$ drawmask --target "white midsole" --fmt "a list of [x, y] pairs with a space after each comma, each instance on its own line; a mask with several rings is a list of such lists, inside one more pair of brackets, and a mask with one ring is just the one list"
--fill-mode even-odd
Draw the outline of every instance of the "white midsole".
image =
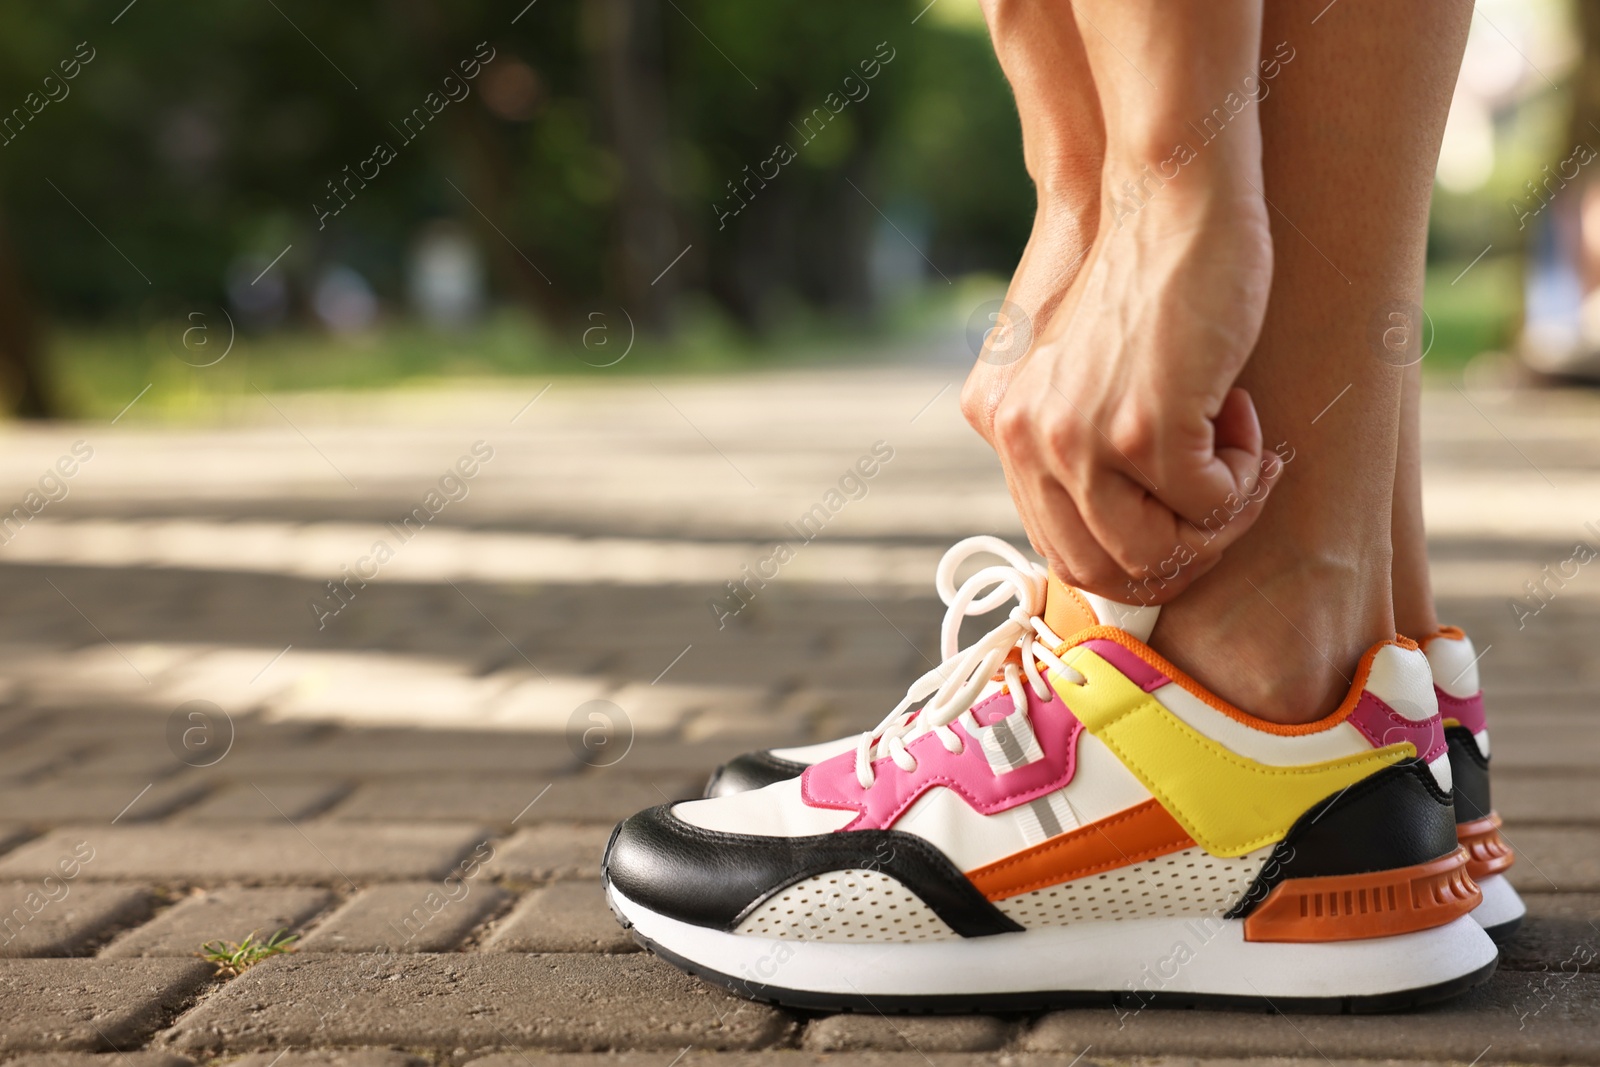
[[1373, 995], [1428, 987], [1470, 974], [1497, 959], [1496, 946], [1469, 915], [1438, 928], [1384, 938], [1316, 944], [1245, 942], [1242, 921], [1207, 917], [1134, 919], [1038, 928], [978, 938], [898, 943], [845, 943], [772, 938], [714, 930], [673, 919], [634, 902], [613, 886], [607, 889], [613, 908], [650, 941], [696, 964], [744, 981], [791, 990], [844, 995], [963, 995], [1051, 991], [1126, 991], [1138, 993], [1195, 993], [1283, 998]]
[[1520, 896], [1503, 875], [1491, 875], [1476, 881], [1483, 894], [1482, 902], [1470, 915], [1481, 927], [1490, 928], [1518, 920], [1526, 914], [1527, 909]]

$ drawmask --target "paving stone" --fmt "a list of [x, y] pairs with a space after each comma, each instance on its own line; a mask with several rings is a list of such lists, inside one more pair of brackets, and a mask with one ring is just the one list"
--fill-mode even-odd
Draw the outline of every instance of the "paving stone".
[[335, 898], [328, 890], [315, 888], [274, 888], [224, 888], [193, 894], [144, 925], [126, 932], [98, 953], [103, 958], [158, 957], [191, 957], [208, 941], [238, 942], [253, 932], [267, 938], [280, 930], [297, 931], [304, 923], [327, 908]]
[[1592, 720], [1574, 716], [1541, 714], [1495, 715], [1491, 731], [1494, 766], [1521, 769], [1559, 769], [1591, 772], [1600, 765], [1600, 732], [1595, 731]]
[[[846, 1055], [788, 1048], [753, 1051], [710, 1051], [691, 1047], [682, 1050], [681, 1058], [674, 1060], [671, 1052], [553, 1053], [498, 1052], [466, 1061], [470, 1067], [847, 1067], [983, 1067], [998, 1064], [1002, 1067], [1105, 1067], [1105, 1062], [1093, 1056], [1078, 1058], [1062, 1054], [1008, 1052], [1001, 1056], [933, 1051], [913, 1052], [854, 1051]], [[1280, 1059], [1240, 1061], [1150, 1060], [1140, 1058], [1137, 1067], [1428, 1067], [1423, 1064], [1388, 1061], [1387, 1065], [1366, 1061], [1284, 1060]], [[461, 1061], [452, 1056], [453, 1066]]]
[[623, 762], [616, 767], [590, 771], [582, 776], [558, 780], [553, 787], [522, 819], [523, 823], [551, 821], [600, 823], [614, 823], [642, 809], [680, 800], [698, 798], [702, 793], [706, 776], [698, 773], [658, 775], [635, 768], [622, 773]]
[[[573, 677], [543, 678], [532, 676], [510, 685], [487, 700], [473, 713], [480, 721], [499, 729], [525, 731], [548, 735], [560, 745], [575, 710], [590, 701], [604, 698], [611, 687], [595, 677]], [[540, 642], [547, 652], [552, 650], [553, 643]], [[670, 724], [663, 724], [662, 728], [670, 728]]]
[[707, 1048], [751, 1048], [779, 1042], [793, 1030], [788, 1018], [776, 1010], [717, 991], [644, 954], [619, 955], [556, 954], [324, 955], [304, 953], [269, 959], [247, 971], [176, 1022], [168, 1037], [173, 1047], [188, 1051], [241, 1051], [286, 1045], [373, 1045], [454, 1050], [514, 1046], [577, 1050], [617, 1048], [675, 1050], [691, 1045]]
[[682, 724], [694, 713], [709, 712], [740, 714], [750, 717], [760, 717], [772, 709], [773, 699], [770, 689], [761, 686], [677, 684], [668, 680], [654, 683], [634, 683], [623, 687], [607, 698], [625, 711], [637, 731], [644, 733], [660, 732]]
[[522, 898], [512, 912], [497, 925], [484, 944], [485, 951], [512, 952], [594, 952], [615, 953], [637, 951], [637, 945], [612, 914], [600, 886], [586, 881], [567, 881], [532, 890]]
[[0, 855], [2, 855], [13, 847], [35, 836], [37, 831], [28, 825], [8, 823], [0, 823]]
[[38, 709], [20, 704], [14, 704], [8, 707], [0, 708], [0, 738], [16, 743], [20, 743], [44, 723], [44, 717]]
[[612, 766], [603, 770], [632, 774], [644, 772], [663, 774], [680, 774], [697, 779], [702, 785], [712, 769], [736, 755], [749, 750], [749, 743], [735, 737], [692, 743], [637, 738], [625, 756]]
[[385, 881], [445, 877], [463, 857], [489, 836], [482, 828], [448, 824], [408, 825], [381, 824], [347, 825], [312, 823], [299, 826], [92, 826], [55, 830], [0, 857], [0, 878], [40, 878], [53, 870], [58, 858], [85, 840], [96, 850], [92, 861], [84, 864], [82, 877], [91, 879], [191, 883], [237, 882], [247, 884], [345, 884], [346, 880]]
[[1562, 972], [1581, 971], [1600, 972], [1600, 894], [1529, 893], [1524, 897], [1529, 913], [1512, 939], [1501, 946], [1500, 969], [1505, 970], [1549, 971]]
[[522, 823], [551, 821], [583, 823], [614, 823], [645, 808], [701, 796], [704, 784], [704, 775], [675, 773], [658, 774], [637, 768], [623, 772], [624, 763], [614, 767], [591, 770], [580, 776], [560, 780], [520, 819]]
[[25, 1055], [6, 1061], [6, 1067], [194, 1067], [193, 1061], [174, 1052], [137, 1050], [117, 1053], [60, 1052]]
[[1505, 875], [1520, 892], [1527, 893], [1600, 891], [1600, 827], [1532, 827], [1509, 823], [1502, 832], [1516, 851], [1517, 861]]
[[487, 864], [494, 877], [522, 881], [543, 881], [553, 879], [599, 879], [604, 850], [614, 826], [610, 824], [586, 824], [551, 822], [522, 827], [508, 838], [495, 845], [495, 857]]
[[[137, 732], [117, 737], [114, 744], [102, 744], [97, 750], [74, 762], [71, 767], [91, 779], [98, 776], [193, 779], [215, 773], [228, 773], [245, 753], [263, 754], [269, 751], [289, 760], [300, 749], [316, 742], [318, 731], [309, 723], [267, 723], [254, 716], [235, 715], [223, 717], [211, 716], [193, 722], [210, 730], [193, 735], [193, 740], [217, 746], [213, 748], [197, 747], [183, 759], [173, 749], [167, 734], [167, 717], [150, 715], [141, 720], [144, 724]], [[174, 709], [184, 700], [175, 698], [167, 706]]]
[[0, 959], [0, 1001], [6, 1008], [0, 1027], [0, 1051], [111, 1051], [139, 1046], [210, 979], [212, 967], [199, 960]]
[[485, 775], [472, 777], [430, 777], [420, 780], [387, 781], [362, 785], [331, 811], [334, 820], [418, 820], [477, 821], [492, 825], [509, 825], [520, 816], [524, 819], [532, 818], [539, 805], [528, 806], [539, 797], [539, 804], [576, 780], [570, 777], [544, 778], [530, 775], [500, 776]]
[[317, 926], [299, 946], [305, 952], [441, 952], [456, 948], [480, 921], [500, 908], [510, 897], [504, 890], [475, 878], [453, 878], [442, 882], [406, 882], [365, 888]]
[[5, 760], [0, 766], [0, 785], [8, 786], [58, 768], [74, 766], [84, 752], [93, 746], [83, 740], [31, 735], [18, 738], [4, 738]]
[[681, 734], [688, 743], [715, 742], [735, 744], [745, 751], [779, 747], [789, 747], [807, 744], [816, 739], [808, 719], [767, 716], [756, 718], [748, 714], [728, 711], [712, 711], [696, 714], [685, 723]]
[[1518, 773], [1504, 773], [1497, 769], [1493, 777], [1492, 801], [1496, 810], [1507, 820], [1520, 825], [1547, 823], [1600, 822], [1600, 791], [1593, 787], [1593, 774], [1565, 774], [1550, 772], [1532, 774], [1517, 768], [1508, 768]]
[[0, 883], [0, 957], [42, 957], [78, 955], [115, 928], [142, 920], [151, 911], [152, 894], [143, 887], [87, 884], [76, 880], [64, 880], [59, 874], [42, 881]]
[[1411, 1013], [1376, 1016], [1284, 1015], [1126, 1008], [1082, 1009], [1047, 1014], [1032, 1027], [1021, 1042], [1026, 1049], [1075, 1054], [1091, 1044], [1097, 1057], [1170, 1055], [1207, 1057], [1299, 1054], [1307, 1056], [1386, 1058], [1401, 1050], [1425, 1050], [1428, 1057], [1470, 1063], [1492, 1045], [1496, 1062], [1559, 1063], [1592, 1061], [1593, 1050], [1600, 1047], [1600, 1014], [1593, 1009], [1600, 994], [1600, 976], [1498, 972], [1485, 986], [1445, 1004]]
[[254, 748], [231, 753], [226, 762], [228, 773], [244, 778], [267, 775], [334, 776], [402, 776], [446, 774], [524, 774], [547, 777], [575, 769], [577, 760], [561, 735], [510, 735], [488, 731], [465, 737], [455, 734], [433, 737], [434, 731], [421, 730], [370, 736], [366, 731], [345, 733], [314, 744]]
[[[672, 1053], [646, 1052], [597, 1053], [554, 1053], [500, 1052], [464, 1061], [470, 1067], [841, 1067], [979, 1067], [997, 1064], [1001, 1067], [1230, 1067], [1467, 1067], [1463, 1062], [1428, 1059], [1325, 1058], [1311, 1052], [1305, 1057], [1290, 1056], [1201, 1058], [1188, 1056], [1103, 1059], [1091, 1049], [1085, 1055], [1007, 1051], [1000, 1055], [929, 1050], [896, 1052], [859, 1050], [846, 1054], [782, 1048], [748, 1052], [703, 1050], [690, 1047], [682, 1050], [681, 1058], [666, 1062]], [[451, 1056], [452, 1067], [463, 1063], [463, 1057]]]
[[[1437, 1059], [1426, 1055], [1378, 1059], [1337, 1056], [1332, 1058], [1322, 1056], [1307, 1047], [1305, 1056], [1284, 1055], [1237, 1057], [1141, 1056], [1131, 1062], [1140, 1067], [1470, 1067], [1461, 1061]], [[1054, 1054], [1048, 1059], [1036, 1058], [1039, 1054], [1007, 1053], [1006, 1062], [1015, 1061], [1016, 1067], [1071, 1067], [1071, 1059], [1065, 1054]], [[1129, 1061], [1119, 1058], [1114, 1061], [1091, 1054], [1080, 1060], [1077, 1067], [1093, 1064], [1103, 1067], [1128, 1067]], [[1481, 1063], [1487, 1065], [1492, 1061], [1486, 1057]]]
[[285, 817], [298, 821], [321, 813], [349, 791], [349, 785], [340, 781], [314, 782], [277, 782], [231, 783], [176, 814], [172, 820], [182, 822], [248, 822], [281, 823]]
[[322, 1067], [428, 1067], [429, 1061], [422, 1057], [390, 1049], [376, 1048], [293, 1050], [282, 1052], [265, 1052], [249, 1054], [230, 1061], [227, 1067]]
[[[162, 735], [170, 707], [157, 711], [149, 707], [118, 701], [107, 701], [103, 689], [88, 700], [73, 701], [62, 698], [61, 694], [29, 694], [28, 702], [46, 712], [45, 718], [38, 724], [36, 736], [67, 740], [94, 746], [96, 754]], [[75, 656], [57, 658], [45, 668], [52, 671], [71, 670], [77, 666]], [[108, 689], [135, 692], [121, 684], [124, 679], [119, 679]], [[144, 689], [131, 674], [125, 677], [140, 689]], [[120, 667], [126, 673], [126, 664]]]
[[699, 795], [704, 781], [681, 776], [663, 777], [622, 776], [608, 771], [552, 779], [396, 781], [363, 785], [331, 811], [329, 818], [340, 821], [453, 819], [476, 820], [496, 825], [524, 824], [551, 821], [614, 823], [644, 808]]
[[802, 1042], [803, 1049], [822, 1052], [853, 1052], [865, 1050], [907, 1050], [915, 1052], [945, 1051], [960, 1052], [999, 1050], [1014, 1033], [1014, 1025], [989, 1016], [921, 1017], [890, 1017], [878, 1014], [848, 1014], [818, 1019], [807, 1025]]
[[92, 821], [136, 823], [160, 818], [198, 798], [206, 789], [198, 783], [174, 783], [133, 779], [111, 782], [99, 781], [71, 769], [58, 779], [0, 788], [0, 809], [11, 818], [38, 824]]

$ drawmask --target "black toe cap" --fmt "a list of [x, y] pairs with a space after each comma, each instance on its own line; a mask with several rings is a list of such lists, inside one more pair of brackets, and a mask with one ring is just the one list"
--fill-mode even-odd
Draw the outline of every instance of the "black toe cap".
[[766, 895], [768, 872], [763, 865], [742, 863], [741, 849], [730, 847], [729, 837], [688, 824], [673, 814], [671, 805], [662, 805], [639, 812], [620, 823], [608, 844], [603, 865], [604, 879], [631, 900], [654, 911], [691, 924], [730, 930], [750, 904]]
[[741, 755], [720, 766], [712, 774], [703, 793], [705, 797], [725, 796], [761, 788], [782, 781], [798, 777], [807, 768], [806, 764], [776, 757], [772, 752], [764, 750]]

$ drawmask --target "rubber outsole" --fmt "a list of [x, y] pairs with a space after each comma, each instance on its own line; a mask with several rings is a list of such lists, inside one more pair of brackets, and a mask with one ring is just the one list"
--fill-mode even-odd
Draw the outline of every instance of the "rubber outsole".
[[1326, 998], [1274, 998], [1215, 994], [1133, 993], [1126, 991], [1088, 992], [1073, 991], [943, 996], [846, 996], [799, 991], [743, 980], [699, 965], [665, 949], [645, 937], [619, 917], [640, 946], [686, 972], [747, 999], [785, 1008], [831, 1013], [928, 1014], [1012, 1014], [1080, 1007], [1240, 1010], [1310, 1014], [1379, 1014], [1409, 1011], [1454, 998], [1488, 981], [1498, 965], [1498, 959], [1471, 973], [1446, 982], [1396, 993]]
[[1522, 925], [1523, 917], [1518, 918], [1499, 924], [1483, 928], [1485, 933], [1498, 944], [1502, 944], [1514, 937]]
[[645, 936], [616, 906], [607, 892], [608, 904], [618, 921], [641, 947], [693, 976], [750, 1000], [796, 1010], [833, 1013], [872, 1012], [882, 1014], [1021, 1014], [1075, 1007], [1109, 1007], [1126, 1010], [1161, 1009], [1204, 1009], [1313, 1014], [1378, 1014], [1408, 1011], [1451, 999], [1487, 982], [1498, 966], [1498, 956], [1470, 973], [1430, 985], [1381, 994], [1326, 997], [1282, 997], [1116, 990], [1100, 991], [1032, 991], [1017, 993], [900, 996], [885, 994], [871, 996], [813, 992], [760, 983], [726, 974], [681, 956]]
[[1490, 875], [1478, 883], [1483, 894], [1483, 903], [1472, 913], [1473, 917], [1496, 944], [1501, 944], [1513, 937], [1519, 929], [1526, 914], [1526, 906], [1504, 875]]

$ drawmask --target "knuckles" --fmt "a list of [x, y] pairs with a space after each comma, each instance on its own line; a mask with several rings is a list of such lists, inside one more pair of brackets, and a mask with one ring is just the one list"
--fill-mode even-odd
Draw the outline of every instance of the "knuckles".
[[995, 424], [999, 403], [987, 386], [973, 374], [966, 379], [959, 398], [959, 408], [967, 423], [992, 445], [996, 441]]
[[1017, 456], [1031, 451], [1035, 429], [1035, 422], [1031, 411], [1024, 405], [1009, 398], [997, 407], [992, 416], [993, 444], [1008, 456]]

